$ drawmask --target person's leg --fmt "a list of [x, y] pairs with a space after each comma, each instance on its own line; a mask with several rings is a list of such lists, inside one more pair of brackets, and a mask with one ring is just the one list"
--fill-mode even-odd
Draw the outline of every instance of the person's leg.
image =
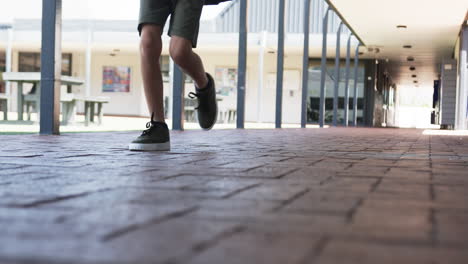
[[180, 66], [184, 72], [190, 76], [194, 81], [197, 88], [202, 89], [206, 87], [208, 83], [208, 79], [201, 58], [192, 50], [192, 41], [182, 37], [176, 36], [172, 36], [170, 44], [170, 55], [176, 64]]
[[202, 61], [198, 55], [193, 50], [197, 45], [198, 34], [201, 14], [203, 9], [204, 0], [177, 0], [171, 20], [171, 24], [169, 30], [169, 34], [171, 38], [169, 50], [171, 56], [175, 63], [181, 67], [183, 71], [193, 79], [197, 88], [201, 89], [207, 87], [208, 81]]
[[141, 38], [140, 46], [141, 62], [141, 69], [144, 89], [147, 101], [148, 108], [151, 115], [151, 121], [147, 123], [146, 128], [141, 135], [132, 141], [129, 145], [129, 150], [144, 151], [165, 151], [170, 150], [170, 136], [168, 128], [164, 121], [163, 84], [160, 64], [159, 61], [161, 55], [162, 47], [161, 35], [166, 21], [173, 10], [172, 0], [140, 0], [140, 15], [138, 28]]
[[143, 84], [147, 102], [149, 113], [154, 115], [154, 121], [165, 122], [164, 114], [163, 93], [163, 83], [160, 65], [160, 58], [162, 50], [162, 42], [161, 37], [162, 31], [162, 27], [158, 25], [148, 24], [142, 28], [141, 33], [140, 51], [141, 59], [141, 69], [143, 80]]
[[190, 93], [189, 97], [198, 99], [197, 115], [199, 124], [203, 129], [208, 130], [214, 126], [217, 118], [217, 108], [215, 83], [212, 77], [205, 70], [202, 62], [199, 56], [193, 52], [192, 48], [196, 48], [201, 14], [203, 8], [204, 0], [177, 0], [171, 19], [171, 25], [169, 31], [171, 38], [169, 50], [171, 56], [175, 63], [181, 67], [183, 71], [193, 79], [197, 88], [195, 93]]
[[191, 49], [196, 47], [199, 29], [200, 19], [203, 7], [204, 0], [177, 0], [171, 19], [171, 25], [169, 31], [171, 38], [169, 50], [174, 62], [180, 66], [184, 72], [194, 80], [196, 88], [195, 93], [189, 93], [190, 98], [197, 98], [198, 102], [197, 111], [198, 122], [203, 129], [208, 130], [212, 128], [216, 122], [217, 116], [217, 108], [215, 83], [212, 77], [205, 70], [200, 57]]

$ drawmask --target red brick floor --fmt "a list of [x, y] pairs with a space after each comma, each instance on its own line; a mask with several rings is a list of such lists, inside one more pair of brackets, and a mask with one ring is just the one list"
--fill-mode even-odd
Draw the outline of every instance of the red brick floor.
[[142, 263], [259, 264], [412, 263], [467, 264], [468, 258], [468, 137], [435, 136], [423, 135], [421, 130], [336, 128], [332, 129], [308, 129], [190, 132], [172, 133], [172, 151], [164, 153], [138, 153], [126, 151], [126, 146], [136, 133], [109, 133], [67, 134], [59, 137], [30, 135], [0, 137], [0, 263]]

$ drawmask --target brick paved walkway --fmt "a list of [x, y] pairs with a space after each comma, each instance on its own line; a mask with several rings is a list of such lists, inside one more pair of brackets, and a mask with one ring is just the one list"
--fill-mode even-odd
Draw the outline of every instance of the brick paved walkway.
[[124, 149], [134, 133], [69, 134], [58, 137], [36, 136], [0, 136], [0, 263], [126, 263], [237, 264], [388, 263], [459, 263], [468, 264], [468, 137], [426, 136], [419, 130], [373, 129], [311, 129], [187, 132], [172, 134], [173, 150], [168, 153], [134, 153]]

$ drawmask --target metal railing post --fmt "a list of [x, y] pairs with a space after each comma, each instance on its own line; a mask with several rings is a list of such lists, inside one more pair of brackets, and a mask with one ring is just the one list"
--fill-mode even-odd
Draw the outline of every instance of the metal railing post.
[[346, 72], [345, 89], [344, 113], [344, 118], [343, 125], [347, 127], [348, 126], [349, 118], [349, 88], [350, 68], [350, 61], [351, 45], [351, 41], [353, 34], [351, 32], [348, 38], [347, 45], [346, 68]]
[[328, 8], [325, 15], [323, 19], [323, 37], [322, 48], [321, 71], [320, 94], [320, 100], [319, 119], [319, 123], [320, 127], [324, 127], [325, 120], [325, 86], [327, 70], [327, 42], [328, 24], [328, 20], [330, 9], [331, 8]]
[[238, 73], [237, 96], [237, 129], [244, 129], [245, 111], [245, 100], [246, 78], [247, 54], [247, 8], [248, 0], [240, 0], [239, 35], [239, 41], [238, 64]]
[[309, 57], [309, 42], [310, 20], [310, 0], [304, 0], [304, 38], [303, 61], [302, 84], [302, 89], [301, 112], [301, 127], [304, 128], [306, 127], [307, 119], [307, 106], [308, 84], [308, 79]]
[[337, 126], [338, 104], [339, 89], [340, 75], [340, 66], [341, 36], [341, 32], [343, 24], [343, 22], [342, 21], [339, 25], [337, 33], [336, 47], [335, 66], [335, 73], [334, 88], [333, 109], [333, 126]]
[[358, 79], [359, 59], [359, 50], [360, 44], [358, 44], [358, 46], [356, 48], [355, 55], [355, 59], [354, 64], [355, 62], [354, 69], [354, 89], [353, 108], [353, 126], [356, 127], [357, 125], [357, 117], [358, 91], [357, 87], [358, 83]]
[[60, 123], [60, 97], [61, 75], [61, 64], [62, 60], [61, 49], [62, 11], [62, 0], [43, 0], [42, 17], [42, 36], [41, 59], [41, 74], [40, 113], [40, 134], [45, 135], [58, 135]]
[[184, 85], [185, 87], [184, 75], [182, 71], [179, 66], [173, 63], [173, 72], [172, 81], [173, 87], [172, 122], [172, 129], [181, 131], [184, 130], [184, 110], [183, 112], [184, 106]]
[[276, 90], [276, 104], [275, 127], [277, 128], [281, 128], [282, 120], [282, 108], [283, 88], [284, 66], [284, 48], [285, 26], [285, 0], [279, 0], [278, 15], [278, 42], [277, 63], [277, 67]]

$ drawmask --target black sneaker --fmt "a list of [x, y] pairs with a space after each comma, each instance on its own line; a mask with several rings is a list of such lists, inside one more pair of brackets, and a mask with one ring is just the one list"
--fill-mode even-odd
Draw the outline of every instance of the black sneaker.
[[218, 110], [216, 98], [215, 82], [210, 74], [206, 73], [208, 80], [208, 86], [204, 89], [196, 89], [196, 93], [189, 93], [189, 97], [193, 99], [196, 98], [198, 99], [198, 107], [196, 108], [197, 112], [199, 125], [205, 130], [209, 130], [215, 125], [217, 118]]
[[129, 150], [136, 151], [170, 151], [170, 141], [169, 130], [167, 124], [160, 122], [153, 121], [153, 116], [152, 114], [151, 121], [146, 124], [147, 130], [144, 130], [143, 133], [129, 144]]

